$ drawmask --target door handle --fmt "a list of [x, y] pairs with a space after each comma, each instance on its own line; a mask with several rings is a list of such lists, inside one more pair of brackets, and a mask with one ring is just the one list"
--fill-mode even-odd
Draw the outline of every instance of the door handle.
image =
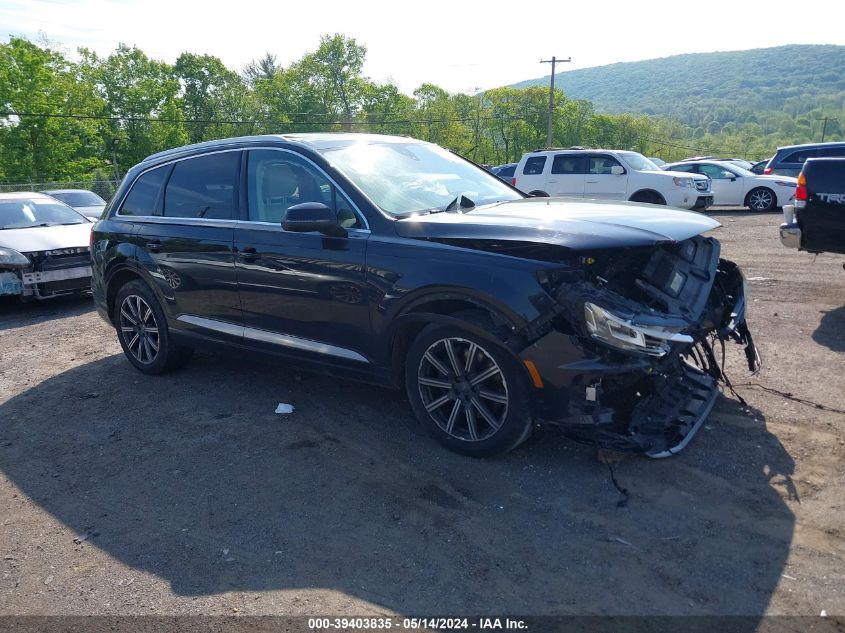
[[239, 257], [242, 261], [249, 262], [253, 262], [259, 259], [260, 255], [254, 247], [246, 247], [239, 252]]
[[161, 250], [162, 246], [161, 241], [156, 240], [145, 243], [146, 249], [153, 252], [157, 252]]

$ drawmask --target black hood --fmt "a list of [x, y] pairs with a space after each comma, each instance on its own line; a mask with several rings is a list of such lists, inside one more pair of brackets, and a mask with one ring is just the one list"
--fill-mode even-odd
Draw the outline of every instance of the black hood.
[[718, 222], [702, 214], [660, 206], [634, 203], [545, 198], [530, 198], [522, 200], [486, 206], [466, 213], [439, 213], [402, 219], [395, 223], [397, 233], [402, 237], [420, 239], [463, 239], [530, 242], [558, 245], [576, 250], [647, 246], [662, 242], [679, 242], [720, 226]]

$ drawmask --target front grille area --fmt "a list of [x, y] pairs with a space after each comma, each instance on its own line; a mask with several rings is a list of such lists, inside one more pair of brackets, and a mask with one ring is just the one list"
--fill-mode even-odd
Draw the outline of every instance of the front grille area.
[[37, 271], [49, 271], [90, 266], [91, 262], [88, 247], [81, 247], [79, 248], [60, 249], [33, 253], [29, 253], [28, 256], [33, 263], [33, 269]]

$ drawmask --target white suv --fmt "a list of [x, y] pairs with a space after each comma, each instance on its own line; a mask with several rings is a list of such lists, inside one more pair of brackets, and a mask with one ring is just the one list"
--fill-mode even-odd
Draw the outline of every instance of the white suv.
[[662, 170], [641, 154], [631, 151], [571, 149], [540, 150], [524, 154], [517, 165], [512, 181], [512, 185], [529, 194], [557, 197], [575, 197], [624, 200], [674, 206], [687, 209], [703, 210], [713, 204], [710, 179], [702, 175]]

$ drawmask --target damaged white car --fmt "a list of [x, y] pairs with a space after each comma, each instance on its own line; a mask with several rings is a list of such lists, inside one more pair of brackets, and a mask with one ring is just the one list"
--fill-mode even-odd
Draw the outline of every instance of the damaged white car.
[[47, 195], [30, 192], [0, 193], [0, 296], [15, 295], [25, 300], [42, 299], [91, 292], [91, 266], [89, 250], [92, 221], [61, 202]]

